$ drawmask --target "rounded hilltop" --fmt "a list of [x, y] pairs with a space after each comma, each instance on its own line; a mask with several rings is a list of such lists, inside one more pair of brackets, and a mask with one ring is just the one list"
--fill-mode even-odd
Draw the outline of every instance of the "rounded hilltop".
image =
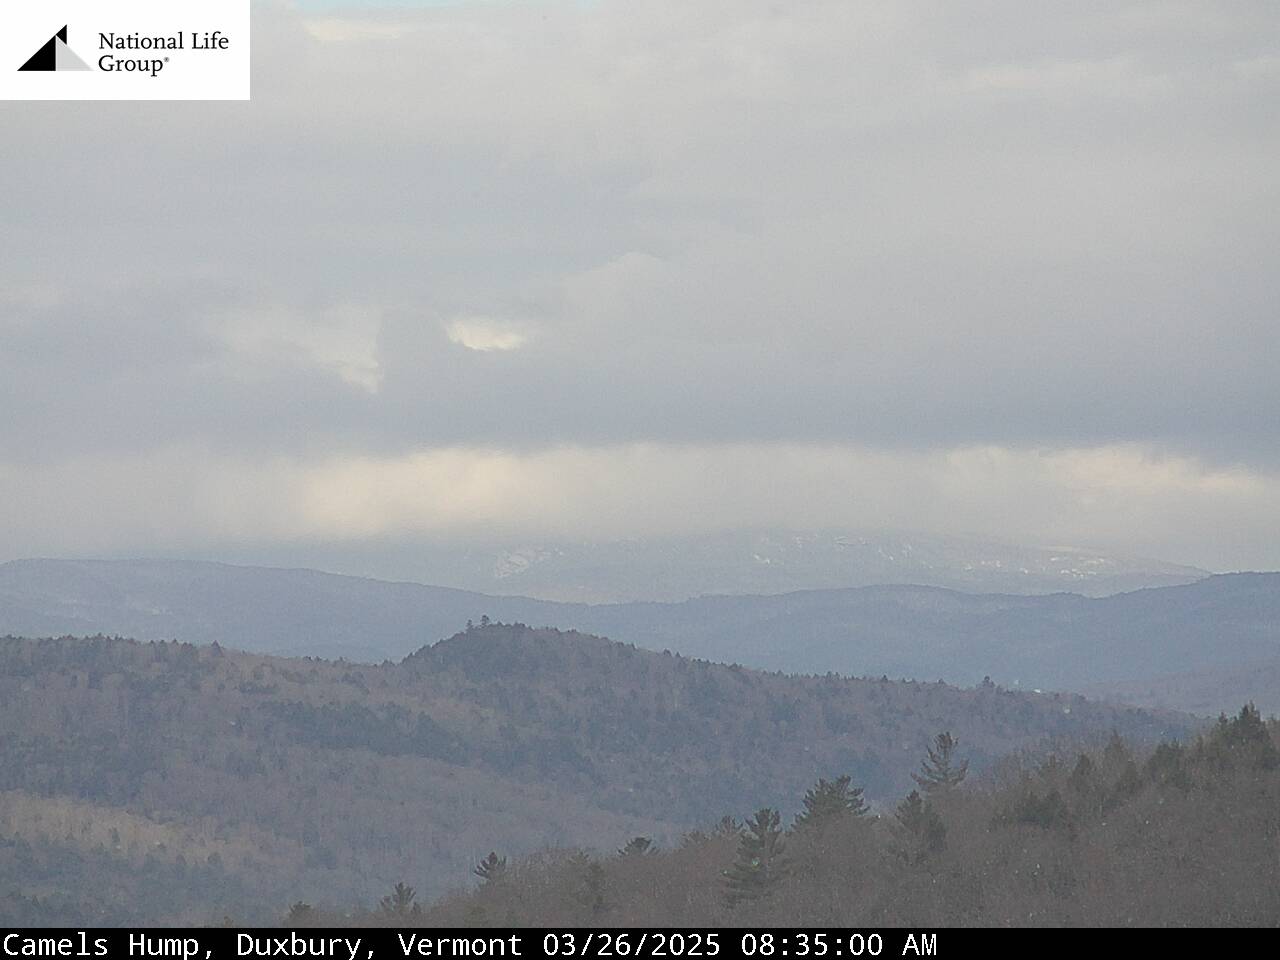
[[567, 631], [548, 627], [533, 628], [523, 623], [497, 623], [483, 616], [479, 622], [469, 622], [466, 629], [434, 644], [423, 647], [404, 659], [403, 666], [437, 672], [458, 672], [468, 676], [489, 678], [519, 676], [530, 680], [564, 675], [568, 671], [587, 669], [607, 672], [633, 665], [639, 657], [659, 657], [663, 655], [639, 650], [635, 646], [572, 630]]

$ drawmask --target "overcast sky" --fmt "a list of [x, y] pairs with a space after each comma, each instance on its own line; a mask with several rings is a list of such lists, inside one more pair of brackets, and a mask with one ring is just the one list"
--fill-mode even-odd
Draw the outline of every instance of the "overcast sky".
[[892, 527], [1123, 549], [1224, 570], [1280, 566], [1280, 7], [1262, 2], [719, 0], [361, 4], [324, 2], [255, 5], [252, 104], [0, 103], [0, 559], [34, 555], [222, 555], [245, 547], [413, 536], [608, 537], [749, 526]]

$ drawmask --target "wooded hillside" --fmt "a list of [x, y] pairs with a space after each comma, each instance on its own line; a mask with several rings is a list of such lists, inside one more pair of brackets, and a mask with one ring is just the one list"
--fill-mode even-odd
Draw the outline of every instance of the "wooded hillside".
[[0, 640], [0, 845], [0, 915], [16, 923], [52, 917], [78, 921], [209, 920], [228, 912], [242, 921], [273, 919], [282, 905], [304, 897], [330, 903], [371, 902], [397, 880], [412, 878], [427, 897], [469, 881], [476, 860], [493, 848], [517, 855], [546, 848], [612, 848], [627, 837], [645, 835], [664, 845], [724, 814], [765, 804], [791, 811], [814, 779], [850, 773], [875, 803], [892, 803], [910, 783], [909, 774], [930, 737], [944, 728], [963, 737], [975, 773], [1012, 750], [1104, 736], [1113, 729], [1142, 741], [1186, 734], [1187, 719], [1092, 703], [1076, 697], [837, 677], [792, 677], [700, 662], [572, 633], [486, 624], [383, 666], [265, 657], [208, 646], [100, 639]]
[[1280, 919], [1280, 729], [1248, 706], [1189, 743], [1135, 749], [1118, 736], [1092, 751], [1054, 752], [1035, 761], [1011, 762], [994, 779], [970, 783], [961, 759], [963, 744], [940, 739], [924, 760], [916, 788], [889, 809], [869, 812], [859, 801], [856, 787], [842, 778], [818, 780], [805, 795], [801, 812], [793, 820], [767, 808], [689, 835], [665, 850], [638, 836], [604, 856], [568, 851], [510, 860], [495, 853], [481, 865], [479, 889], [421, 905], [411, 888], [402, 887], [373, 910], [326, 914], [300, 903], [283, 919], [290, 923], [628, 927], [801, 926], [823, 927], [1275, 925]]

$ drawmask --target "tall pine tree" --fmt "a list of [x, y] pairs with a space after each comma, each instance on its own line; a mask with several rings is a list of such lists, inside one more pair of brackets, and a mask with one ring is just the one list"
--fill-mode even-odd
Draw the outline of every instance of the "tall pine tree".
[[921, 773], [912, 775], [913, 779], [926, 794], [948, 789], [957, 785], [964, 779], [967, 772], [968, 761], [955, 762], [954, 753], [959, 741], [948, 732], [943, 732], [936, 736], [932, 746], [927, 748], [927, 758], [921, 763]]
[[798, 830], [820, 828], [848, 816], [863, 816], [869, 809], [863, 798], [863, 788], [851, 786], [851, 776], [843, 775], [832, 781], [820, 778], [816, 785], [808, 791], [803, 799], [803, 810], [796, 816], [794, 828]]
[[487, 883], [497, 882], [505, 876], [507, 867], [507, 857], [499, 857], [496, 851], [492, 851], [475, 866], [473, 873]]
[[384, 916], [400, 919], [412, 917], [416, 918], [421, 915], [421, 906], [416, 902], [416, 892], [413, 888], [402, 882], [398, 882], [393, 889], [392, 893], [382, 898], [379, 905], [380, 911]]
[[748, 820], [741, 836], [736, 861], [725, 873], [727, 890], [725, 898], [731, 907], [745, 901], [768, 896], [788, 872], [788, 864], [784, 854], [785, 844], [778, 811], [768, 808], [763, 808]]
[[903, 843], [902, 853], [909, 860], [918, 862], [945, 849], [946, 828], [940, 817], [927, 800], [914, 790], [899, 804], [895, 812], [896, 829]]

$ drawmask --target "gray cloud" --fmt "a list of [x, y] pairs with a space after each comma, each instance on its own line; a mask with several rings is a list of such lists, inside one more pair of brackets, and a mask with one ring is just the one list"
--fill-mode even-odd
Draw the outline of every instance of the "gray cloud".
[[[12, 190], [0, 214], [0, 464], [56, 472], [77, 461], [175, 464], [174, 450], [199, 449], [218, 462], [285, 460], [302, 471], [360, 456], [391, 464], [438, 448], [504, 450], [532, 457], [560, 447], [831, 445], [910, 458], [992, 446], [1024, 456], [1127, 445], [1213, 470], [1274, 477], [1280, 450], [1277, 299], [1280, 62], [1270, 3], [926, 4], [713, 2], [483, 5], [312, 17], [279, 5], [256, 7], [254, 101], [249, 104], [0, 104], [9, 142], [0, 169]], [[1071, 532], [1049, 507], [1008, 532]], [[813, 519], [781, 502], [779, 521]]]

